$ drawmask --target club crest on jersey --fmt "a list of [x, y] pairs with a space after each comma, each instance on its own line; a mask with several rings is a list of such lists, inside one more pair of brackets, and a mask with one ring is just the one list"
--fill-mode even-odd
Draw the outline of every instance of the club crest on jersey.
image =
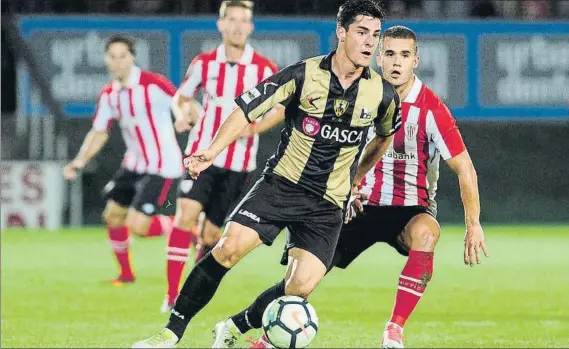
[[303, 119], [303, 121], [302, 125], [304, 133], [309, 136], [315, 136], [320, 130], [320, 123], [316, 119], [309, 117], [307, 117]]
[[405, 125], [405, 134], [407, 139], [411, 141], [412, 140], [416, 137], [418, 129], [418, 124], [409, 123]]
[[344, 114], [346, 111], [348, 107], [349, 103], [348, 101], [341, 99], [335, 99], [334, 102], [334, 111], [335, 113], [338, 117]]

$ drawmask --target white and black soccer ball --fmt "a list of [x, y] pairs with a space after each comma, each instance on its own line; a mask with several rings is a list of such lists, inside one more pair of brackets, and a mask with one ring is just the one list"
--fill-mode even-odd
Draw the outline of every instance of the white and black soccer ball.
[[283, 296], [271, 302], [266, 309], [263, 315], [262, 321], [263, 329], [268, 340], [277, 348], [305, 348], [315, 338], [318, 328], [318, 318], [314, 307], [307, 301], [301, 297], [293, 296]]

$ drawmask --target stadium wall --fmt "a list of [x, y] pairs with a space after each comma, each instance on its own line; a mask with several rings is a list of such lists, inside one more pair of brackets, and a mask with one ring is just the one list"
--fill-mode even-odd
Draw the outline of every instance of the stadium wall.
[[[483, 210], [482, 217], [485, 222], [569, 222], [569, 183], [567, 158], [569, 125], [569, 22], [530, 23], [495, 21], [388, 21], [383, 27], [399, 24], [409, 26], [419, 34], [421, 63], [418, 75], [443, 98], [457, 118], [479, 174]], [[108, 78], [103, 61], [103, 43], [108, 34], [126, 32], [136, 37], [139, 66], [165, 74], [177, 85], [182, 79], [187, 65], [197, 53], [214, 48], [220, 42], [213, 18], [38, 17], [19, 18], [20, 33], [29, 41], [51, 82], [52, 93], [63, 106], [68, 124], [70, 152], [74, 154], [89, 127], [95, 101], [100, 88]], [[330, 20], [261, 18], [255, 20], [256, 28], [252, 44], [282, 67], [306, 57], [325, 53], [335, 46], [334, 22]], [[98, 224], [104, 203], [99, 193], [119, 164], [123, 145], [115, 129], [111, 142], [103, 152], [87, 169], [84, 180], [85, 223]], [[461, 222], [462, 212], [456, 177], [443, 165], [438, 194], [440, 219], [445, 222]], [[41, 117], [46, 114], [37, 90], [24, 67], [18, 68], [18, 96], [19, 114], [28, 117]], [[259, 165], [271, 153], [278, 139], [278, 131], [273, 131], [262, 137], [263, 145], [259, 155]], [[174, 202], [174, 191], [169, 201]]]

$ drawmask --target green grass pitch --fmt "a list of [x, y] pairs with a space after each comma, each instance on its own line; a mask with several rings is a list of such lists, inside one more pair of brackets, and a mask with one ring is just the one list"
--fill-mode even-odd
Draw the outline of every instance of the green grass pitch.
[[[1, 236], [1, 347], [130, 347], [135, 341], [148, 337], [165, 324], [167, 316], [158, 312], [165, 290], [165, 238], [135, 239], [133, 246], [133, 258], [138, 281], [133, 285], [115, 288], [103, 282], [116, 276], [116, 268], [102, 227], [51, 232], [43, 231], [3, 230]], [[487, 226], [485, 230], [490, 254], [480, 266], [468, 267], [462, 263], [462, 227], [444, 225], [435, 260], [435, 274], [422, 300], [405, 329], [407, 347], [569, 347], [569, 226]], [[347, 270], [338, 270], [329, 275], [312, 295], [311, 300], [320, 317], [320, 330], [311, 347], [379, 347], [381, 331], [391, 311], [398, 277], [405, 260], [386, 245], [377, 245], [368, 251]], [[282, 236], [271, 248], [261, 247], [248, 256], [227, 275], [213, 300], [192, 322], [179, 347], [211, 347], [211, 330], [215, 323], [239, 310], [251, 302], [258, 293], [281, 278], [285, 269], [278, 264], [283, 244]], [[260, 334], [256, 331], [249, 334], [255, 338]], [[245, 337], [239, 343], [246, 345]]]

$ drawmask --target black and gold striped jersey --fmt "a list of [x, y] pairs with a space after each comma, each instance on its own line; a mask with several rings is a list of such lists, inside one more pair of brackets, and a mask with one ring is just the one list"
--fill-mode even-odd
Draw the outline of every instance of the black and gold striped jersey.
[[369, 68], [364, 68], [361, 77], [345, 90], [331, 68], [333, 52], [327, 55], [310, 58], [287, 67], [240, 96], [235, 101], [250, 122], [265, 113], [277, 104], [285, 105], [285, 127], [281, 133], [281, 140], [275, 153], [267, 162], [265, 173], [274, 173], [341, 207], [349, 195], [360, 155], [366, 143], [367, 130], [374, 126], [376, 134], [386, 137], [391, 135], [399, 129], [401, 122], [399, 97], [394, 88], [377, 73]]

